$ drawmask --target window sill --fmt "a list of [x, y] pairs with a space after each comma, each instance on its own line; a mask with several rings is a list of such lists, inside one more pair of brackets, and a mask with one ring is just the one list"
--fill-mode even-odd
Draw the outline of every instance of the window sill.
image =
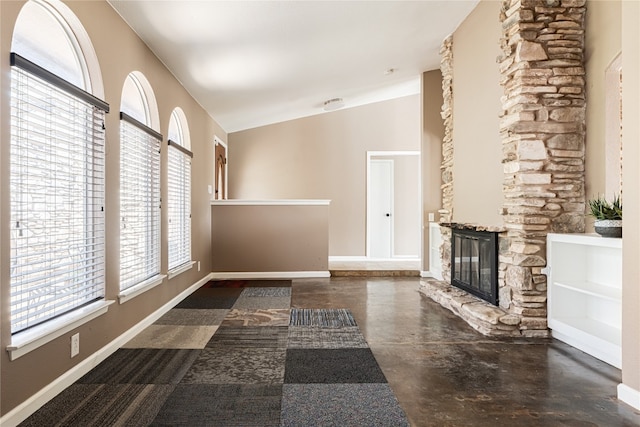
[[114, 301], [101, 300], [78, 309], [57, 318], [51, 320], [22, 332], [17, 333], [11, 337], [11, 343], [7, 348], [11, 361], [15, 360], [20, 357], [34, 350], [107, 312], [109, 307]]
[[168, 279], [171, 279], [186, 271], [190, 270], [196, 262], [197, 261], [190, 261], [177, 267], [173, 269], [168, 272]]
[[151, 289], [161, 284], [167, 276], [165, 275], [156, 275], [144, 281], [121, 292], [118, 296], [119, 300], [119, 304], [122, 304]]

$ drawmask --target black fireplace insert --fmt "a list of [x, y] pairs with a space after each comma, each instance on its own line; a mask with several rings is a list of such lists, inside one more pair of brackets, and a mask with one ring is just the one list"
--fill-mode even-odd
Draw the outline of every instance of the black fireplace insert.
[[451, 265], [451, 272], [452, 284], [497, 306], [498, 302], [498, 282], [497, 278], [498, 268], [498, 232], [478, 231], [466, 229], [454, 229], [452, 230]]

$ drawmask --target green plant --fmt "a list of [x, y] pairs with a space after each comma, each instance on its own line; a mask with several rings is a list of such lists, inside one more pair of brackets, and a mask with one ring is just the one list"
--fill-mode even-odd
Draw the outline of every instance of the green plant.
[[597, 220], [622, 220], [622, 203], [620, 195], [615, 195], [611, 203], [602, 196], [598, 196], [597, 198], [591, 199], [588, 202], [590, 210], [588, 214], [592, 216]]

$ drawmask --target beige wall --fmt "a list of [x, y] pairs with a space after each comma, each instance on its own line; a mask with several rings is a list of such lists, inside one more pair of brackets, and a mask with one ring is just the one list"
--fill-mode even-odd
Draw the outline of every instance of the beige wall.
[[623, 296], [622, 319], [623, 323], [622, 346], [622, 373], [623, 383], [635, 391], [636, 404], [640, 405], [640, 290], [638, 278], [640, 278], [640, 107], [640, 1], [623, 1], [621, 10], [622, 14], [623, 86], [623, 192], [624, 196], [623, 237]]
[[296, 271], [319, 272], [328, 272], [328, 224], [329, 204], [312, 205], [296, 204], [255, 204], [239, 205], [222, 202], [214, 202], [212, 206], [211, 234], [213, 243], [212, 260], [214, 272], [291, 272]]
[[499, 133], [499, 117], [502, 110], [500, 98], [503, 94], [496, 58], [500, 55], [499, 44], [501, 33], [499, 18], [501, 2], [488, 0], [482, 0], [453, 34], [453, 141], [454, 145], [453, 188], [454, 199], [453, 221], [475, 223], [486, 225], [502, 225], [500, 210], [503, 204], [502, 187], [503, 182], [502, 151], [501, 139]]
[[229, 198], [236, 199], [331, 199], [329, 218], [329, 256], [364, 256], [366, 251], [366, 151], [411, 151], [420, 149], [420, 96], [414, 95], [393, 100], [333, 112], [234, 133], [228, 135], [229, 153]]
[[[9, 212], [8, 169], [9, 111], [9, 55], [14, 22], [23, 2], [1, 1], [0, 6], [1, 25], [0, 30], [0, 138], [3, 142], [0, 147], [0, 258], [1, 284], [0, 289], [1, 313], [0, 324], [1, 414], [5, 414], [27, 398], [113, 340], [184, 290], [211, 272], [210, 225], [210, 210], [207, 186], [211, 184], [212, 142], [214, 134], [226, 136], [224, 132], [190, 96], [107, 3], [100, 1], [66, 3], [83, 24], [91, 39], [101, 66], [106, 101], [110, 104], [111, 111], [106, 117], [106, 279], [106, 297], [114, 300], [119, 290], [119, 213], [119, 108], [122, 86], [128, 73], [137, 70], [144, 74], [154, 89], [159, 109], [162, 133], [166, 135], [171, 111], [178, 106], [184, 110], [188, 121], [194, 156], [192, 170], [192, 224], [194, 231], [192, 253], [193, 259], [201, 262], [201, 272], [194, 268], [123, 304], [113, 303], [106, 314], [12, 362], [4, 350], [11, 341], [9, 315]], [[70, 334], [80, 332], [80, 356], [71, 359], [69, 353]], [[166, 273], [167, 263], [166, 230], [162, 232], [162, 271]], [[166, 151], [163, 146], [163, 182], [166, 177]], [[163, 209], [162, 220], [166, 227], [166, 209]]]
[[[618, 144], [618, 140], [612, 141], [606, 138], [606, 84], [605, 73], [607, 69], [620, 53], [622, 48], [621, 31], [603, 31], [602, 28], [616, 29], [621, 27], [621, 1], [597, 0], [587, 2], [585, 45], [586, 91], [587, 102], [586, 117], [586, 125], [585, 192], [587, 199], [605, 193], [606, 153], [606, 144]], [[593, 231], [593, 219], [587, 216], [587, 223], [588, 231]]]
[[421, 123], [422, 135], [421, 148], [422, 174], [423, 246], [423, 255], [422, 259], [423, 271], [429, 271], [429, 230], [428, 225], [429, 213], [433, 213], [435, 222], [439, 220], [438, 212], [442, 207], [441, 187], [442, 183], [442, 177], [440, 168], [442, 160], [442, 143], [444, 136], [444, 125], [441, 115], [441, 109], [443, 104], [442, 83], [442, 75], [439, 69], [423, 73], [421, 78], [422, 86], [422, 106]]

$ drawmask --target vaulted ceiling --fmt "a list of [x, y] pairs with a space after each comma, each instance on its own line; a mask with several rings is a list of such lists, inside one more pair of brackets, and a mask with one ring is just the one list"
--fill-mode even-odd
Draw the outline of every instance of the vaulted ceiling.
[[439, 50], [442, 40], [458, 26], [477, 4], [476, 0], [368, 1], [310, 1], [108, 0], [114, 8], [146, 43], [192, 95], [228, 133], [282, 121], [322, 113], [325, 100], [342, 97], [346, 108], [417, 93], [420, 89], [420, 73], [439, 67]]

